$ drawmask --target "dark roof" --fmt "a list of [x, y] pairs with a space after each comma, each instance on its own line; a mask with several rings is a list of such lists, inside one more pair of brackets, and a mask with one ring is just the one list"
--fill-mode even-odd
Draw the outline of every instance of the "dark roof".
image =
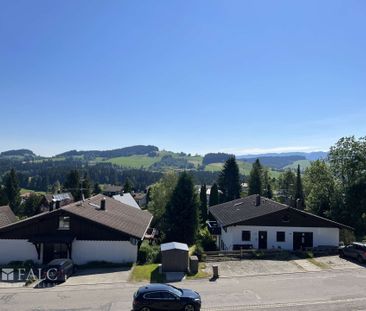
[[103, 192], [112, 192], [110, 193], [118, 192], [122, 192], [122, 186], [107, 184], [103, 187]]
[[[100, 194], [83, 201], [76, 202], [62, 207], [60, 208], [68, 212], [93, 221], [119, 231], [140, 239], [144, 237], [145, 233], [150, 225], [153, 216], [147, 211], [143, 211], [130, 206], [108, 197], [105, 197]], [[102, 198], [106, 200], [106, 210], [99, 209]]]
[[17, 218], [9, 206], [0, 206], [0, 228], [4, 226], [6, 226], [13, 223], [17, 221]]
[[[61, 207], [50, 212], [45, 212], [11, 224], [6, 226], [6, 229], [16, 227], [21, 223], [28, 223], [40, 218], [46, 217], [53, 213], [58, 213], [61, 211], [83, 218], [128, 235], [139, 239], [143, 239], [153, 217], [148, 211], [144, 211], [130, 206], [108, 197], [99, 194], [83, 201], [75, 202]], [[100, 207], [102, 198], [106, 200], [106, 209], [102, 210]], [[4, 226], [1, 230], [5, 229]]]
[[256, 201], [256, 195], [252, 195], [247, 197], [231, 201], [221, 204], [213, 206], [209, 208], [210, 213], [224, 226], [226, 226], [234, 224], [258, 217], [275, 212], [288, 208], [288, 206], [284, 205], [268, 199], [261, 198], [261, 204], [258, 206], [255, 205]]
[[[254, 224], [253, 220], [264, 216], [276, 213], [276, 215], [283, 211], [288, 211], [292, 213], [300, 214], [309, 217], [306, 219], [317, 219], [316, 226], [320, 226], [344, 228], [353, 230], [353, 228], [313, 214], [294, 208], [288, 206], [263, 197], [260, 198], [260, 205], [256, 206], [256, 199], [257, 195], [253, 195], [210, 207], [209, 211], [222, 226], [225, 227], [238, 224]], [[255, 224], [260, 224], [259, 219]], [[266, 219], [266, 225], [268, 225], [268, 219]], [[286, 226], [286, 223], [281, 225]]]

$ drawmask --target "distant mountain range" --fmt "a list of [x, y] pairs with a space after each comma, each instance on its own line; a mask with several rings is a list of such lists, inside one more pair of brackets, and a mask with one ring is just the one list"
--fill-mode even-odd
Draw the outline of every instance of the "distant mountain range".
[[276, 153], [272, 153], [258, 154], [252, 155], [254, 154], [243, 155], [237, 156], [237, 159], [245, 159], [256, 158], [275, 157], [294, 157], [292, 156], [302, 157], [307, 160], [313, 161], [321, 159], [326, 159], [328, 155], [328, 152], [321, 151], [317, 151], [318, 152], [296, 152]]

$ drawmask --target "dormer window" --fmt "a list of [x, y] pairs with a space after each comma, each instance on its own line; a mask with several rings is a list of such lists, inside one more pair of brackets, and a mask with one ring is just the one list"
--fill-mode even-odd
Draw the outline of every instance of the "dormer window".
[[59, 218], [59, 222], [58, 229], [61, 230], [70, 230], [70, 217], [68, 216], [60, 216]]

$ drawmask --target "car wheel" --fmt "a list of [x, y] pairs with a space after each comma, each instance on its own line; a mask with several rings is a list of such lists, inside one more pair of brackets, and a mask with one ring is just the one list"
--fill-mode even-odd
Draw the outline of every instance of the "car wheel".
[[362, 257], [362, 256], [359, 255], [357, 258], [359, 263], [363, 263], [364, 261]]
[[184, 311], [195, 311], [195, 310], [194, 306], [189, 304], [190, 305], [186, 305], [184, 309]]
[[340, 258], [344, 258], [345, 256], [343, 252], [340, 252], [339, 255]]
[[140, 311], [150, 311], [150, 308], [146, 307], [142, 307], [144, 308], [140, 309]]

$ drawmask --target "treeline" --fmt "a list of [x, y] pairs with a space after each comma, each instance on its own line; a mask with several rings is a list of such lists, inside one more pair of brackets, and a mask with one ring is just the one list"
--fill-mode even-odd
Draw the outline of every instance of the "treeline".
[[[123, 185], [127, 179], [131, 182], [135, 191], [142, 191], [159, 180], [162, 176], [162, 172], [155, 172], [142, 169], [129, 169], [108, 163], [98, 163], [94, 165], [90, 165], [86, 161], [75, 159], [68, 159], [61, 161], [46, 160], [42, 161], [25, 162], [7, 159], [0, 159], [0, 176], [4, 177], [11, 169], [15, 169], [20, 187], [36, 191], [52, 191], [52, 187], [58, 183], [63, 184], [71, 170], [75, 170], [79, 171], [81, 175], [87, 174], [92, 183], [107, 184], [114, 184]], [[198, 184], [205, 183], [211, 184], [217, 177], [217, 173], [201, 171], [192, 171], [193, 181]], [[183, 164], [181, 168], [185, 168]]]
[[209, 153], [204, 156], [202, 163], [203, 166], [213, 163], [223, 163], [229, 159], [231, 157], [233, 157], [233, 155], [225, 153]]
[[68, 159], [64, 161], [54, 161], [50, 160], [37, 162], [8, 161], [0, 160], [0, 176], [3, 176], [12, 169], [15, 169], [20, 187], [37, 191], [49, 191], [55, 183], [64, 183], [67, 175], [71, 170], [76, 170], [83, 174], [87, 174], [93, 183], [108, 184], [118, 184], [122, 185], [128, 178], [137, 191], [143, 190], [160, 179], [163, 173], [147, 171], [140, 169], [124, 169], [110, 163], [98, 163], [94, 165], [88, 165], [85, 161]]
[[147, 155], [154, 156], [159, 151], [158, 147], [150, 145], [147, 146], [143, 145], [135, 145], [137, 146], [132, 146], [118, 149], [101, 151], [99, 150], [81, 151], [73, 150], [62, 153], [56, 156], [59, 157], [66, 157], [83, 156], [88, 159], [92, 159], [97, 157], [108, 158], [121, 157], [125, 156], [140, 155]]
[[254, 158], [250, 158], [240, 159], [240, 161], [249, 162], [249, 163], [253, 163], [258, 159], [261, 163], [263, 166], [270, 167], [276, 169], [281, 169], [288, 165], [300, 160], [306, 160], [306, 156], [301, 156], [296, 155], [292, 156], [270, 156]]

